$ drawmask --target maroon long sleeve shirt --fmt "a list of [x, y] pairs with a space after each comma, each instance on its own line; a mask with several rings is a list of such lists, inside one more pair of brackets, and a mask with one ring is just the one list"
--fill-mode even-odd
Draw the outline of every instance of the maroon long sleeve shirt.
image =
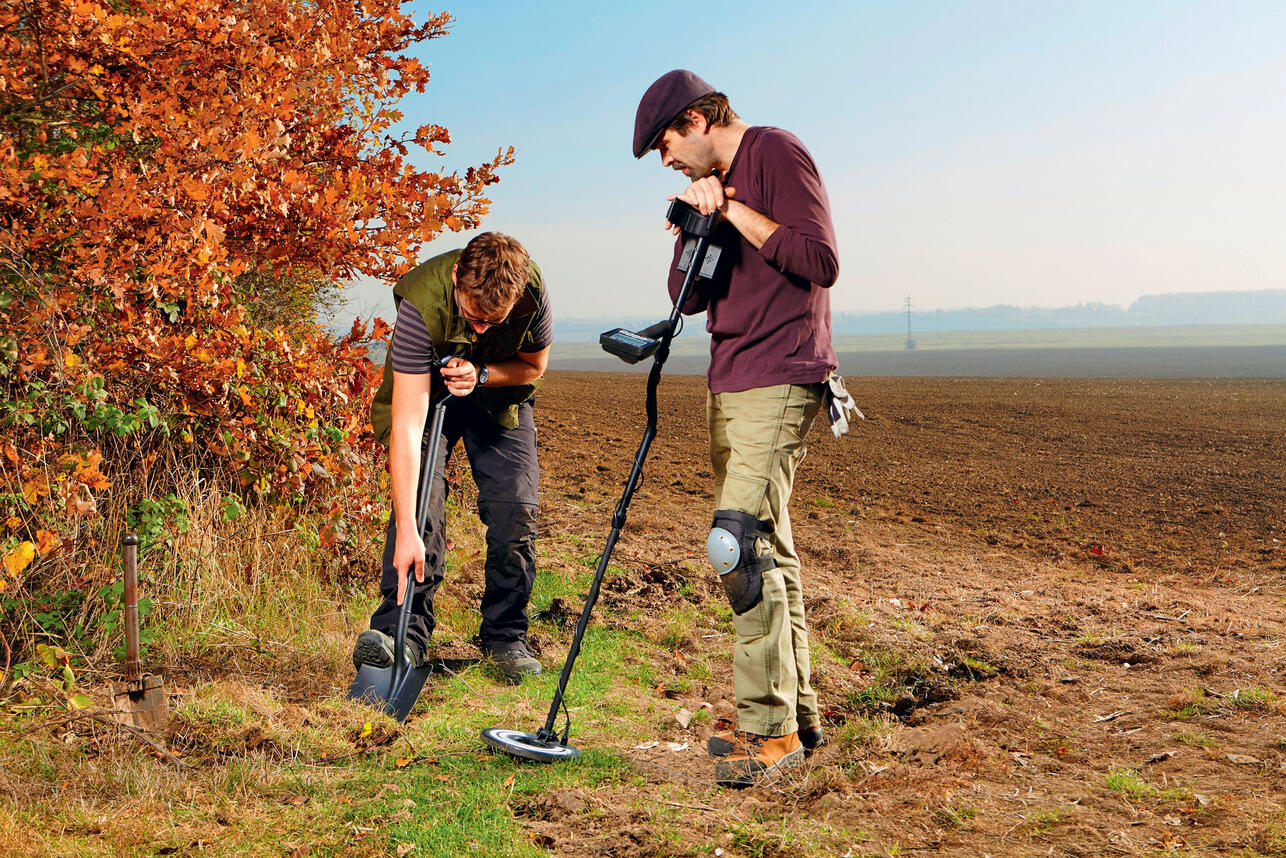
[[[726, 222], [713, 242], [724, 249], [715, 280], [701, 282], [682, 310], [688, 314], [707, 312], [707, 329], [711, 335], [708, 381], [712, 393], [734, 392], [779, 384], [808, 384], [822, 381], [838, 367], [832, 343], [829, 289], [838, 277], [838, 255], [827, 195], [811, 155], [792, 133], [771, 127], [748, 128], [722, 184], [735, 188], [735, 199], [780, 225], [758, 250]], [[669, 282], [671, 300], [677, 299], [684, 275], [672, 267]], [[676, 265], [684, 243], [681, 235], [674, 248]]]

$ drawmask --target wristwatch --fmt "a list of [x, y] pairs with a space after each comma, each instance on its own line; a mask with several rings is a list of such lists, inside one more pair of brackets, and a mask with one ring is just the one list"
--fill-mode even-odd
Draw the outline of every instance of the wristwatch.
[[482, 363], [476, 363], [476, 386], [483, 386], [486, 384], [489, 377], [489, 371], [486, 365]]

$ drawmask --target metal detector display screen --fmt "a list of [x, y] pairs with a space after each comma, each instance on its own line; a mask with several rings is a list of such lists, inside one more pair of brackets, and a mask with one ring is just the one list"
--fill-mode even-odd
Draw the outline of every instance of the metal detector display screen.
[[659, 341], [622, 328], [619, 328], [600, 334], [600, 343], [604, 350], [630, 363], [635, 363], [648, 357], [655, 352], [659, 345]]

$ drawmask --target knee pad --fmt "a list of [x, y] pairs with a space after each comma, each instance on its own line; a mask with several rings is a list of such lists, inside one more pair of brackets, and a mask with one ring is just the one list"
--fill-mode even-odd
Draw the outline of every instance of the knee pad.
[[732, 510], [716, 510], [707, 543], [708, 556], [723, 585], [725, 593], [735, 614], [743, 614], [758, 604], [762, 597], [763, 572], [776, 566], [771, 553], [757, 553], [755, 545], [756, 538], [770, 536], [773, 530], [769, 524], [746, 513]]

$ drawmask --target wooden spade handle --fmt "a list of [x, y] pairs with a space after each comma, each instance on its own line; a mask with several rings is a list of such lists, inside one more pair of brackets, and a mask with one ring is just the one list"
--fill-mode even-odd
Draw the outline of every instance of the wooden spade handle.
[[128, 533], [123, 537], [124, 583], [123, 605], [125, 626], [126, 650], [125, 677], [126, 681], [137, 681], [140, 677], [140, 668], [139, 664], [140, 650], [137, 585], [137, 551], [139, 540], [136, 534]]

